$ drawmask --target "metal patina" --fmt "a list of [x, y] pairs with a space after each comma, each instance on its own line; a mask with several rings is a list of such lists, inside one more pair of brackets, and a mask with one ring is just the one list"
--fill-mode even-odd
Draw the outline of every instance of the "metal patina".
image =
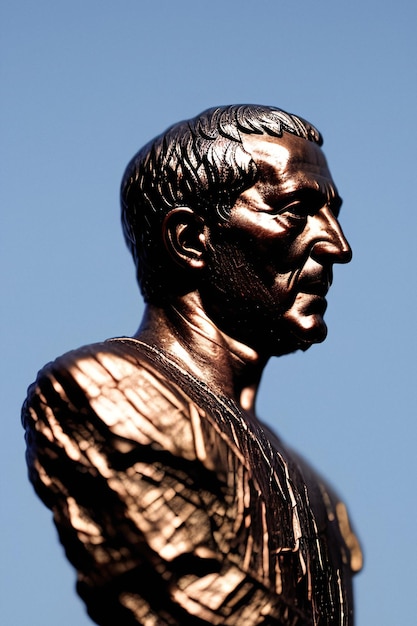
[[78, 575], [77, 588], [93, 621], [103, 626], [179, 626], [194, 625], [255, 626], [353, 625], [352, 575], [361, 568], [361, 552], [344, 504], [323, 479], [256, 416], [255, 402], [258, 385], [269, 358], [308, 348], [326, 338], [325, 309], [334, 263], [348, 263], [352, 253], [338, 221], [341, 200], [321, 148], [323, 138], [309, 122], [274, 107], [238, 105], [211, 109], [192, 119], [175, 125], [141, 149], [126, 168], [121, 193], [123, 228], [146, 304], [145, 316], [135, 336], [112, 339], [67, 353], [46, 366], [30, 389], [23, 410], [30, 478], [41, 499], [52, 510], [61, 541]]

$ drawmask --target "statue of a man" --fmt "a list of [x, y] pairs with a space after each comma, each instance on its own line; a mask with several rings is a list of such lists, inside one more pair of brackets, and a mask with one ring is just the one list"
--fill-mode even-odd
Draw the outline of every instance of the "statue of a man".
[[324, 316], [333, 263], [348, 263], [352, 253], [337, 220], [341, 201], [321, 149], [321, 134], [305, 120], [273, 107], [243, 105], [213, 108], [190, 120], [174, 125], [139, 151], [126, 168], [121, 193], [123, 224], [126, 240], [135, 260], [139, 282], [147, 307], [136, 336], [112, 339], [71, 352], [46, 365], [31, 388], [22, 415], [27, 434], [29, 474], [39, 496], [52, 509], [59, 536], [78, 575], [77, 587], [92, 619], [102, 626], [194, 626], [205, 625], [250, 626], [353, 625], [351, 575], [361, 567], [361, 553], [343, 504], [320, 476], [256, 418], [255, 397], [267, 359], [307, 348], [326, 337]]

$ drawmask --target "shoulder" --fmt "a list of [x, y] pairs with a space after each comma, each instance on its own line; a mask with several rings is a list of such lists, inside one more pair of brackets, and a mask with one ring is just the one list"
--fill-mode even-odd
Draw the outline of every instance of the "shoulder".
[[66, 353], [45, 365], [38, 373], [36, 380], [28, 389], [29, 400], [39, 387], [47, 390], [48, 382], [52, 385], [53, 389], [60, 392], [72, 386], [83, 391], [89, 400], [94, 401], [101, 393], [108, 395], [116, 390], [127, 391], [133, 384], [140, 385], [142, 381], [149, 387], [155, 387], [159, 389], [175, 387], [171, 382], [145, 354], [137, 349], [133, 341], [127, 338], [118, 338], [84, 346]]
[[[45, 380], [54, 376], [59, 376], [62, 381], [68, 380], [74, 380], [92, 397], [97, 393], [96, 386], [101, 385], [106, 388], [112, 383], [116, 385], [129, 376], [140, 376], [152, 368], [149, 361], [134, 346], [133, 341], [126, 338], [116, 338], [97, 343], [84, 346], [66, 353], [45, 365], [39, 372], [34, 385], [41, 383]], [[33, 384], [29, 389], [33, 388]]]
[[29, 388], [22, 415], [25, 428], [31, 430], [39, 430], [39, 422], [59, 422], [66, 431], [75, 429], [79, 425], [95, 424], [100, 430], [106, 429], [108, 435], [126, 438], [141, 444], [156, 443], [173, 453], [192, 454], [193, 448], [188, 416], [190, 401], [186, 393], [163, 373], [158, 368], [146, 355], [140, 351], [131, 339], [114, 339], [82, 347], [64, 354], [41, 369], [36, 380]]

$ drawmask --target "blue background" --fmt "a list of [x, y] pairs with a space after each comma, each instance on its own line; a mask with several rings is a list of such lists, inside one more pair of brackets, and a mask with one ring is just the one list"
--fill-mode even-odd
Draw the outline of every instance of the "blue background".
[[340, 218], [355, 253], [352, 264], [336, 268], [327, 316], [328, 340], [306, 353], [273, 360], [268, 366], [260, 391], [259, 414], [331, 479], [346, 500], [365, 549], [366, 566], [356, 581], [357, 626], [414, 624], [417, 581], [416, 500], [416, 279], [416, 27], [416, 1], [260, 0], [163, 1], [145, 2], [130, 0], [4, 1], [1, 8], [1, 271], [1, 385], [2, 420], [1, 427], [1, 613], [7, 626], [86, 626], [90, 623], [74, 591], [74, 574], [63, 556], [48, 511], [39, 503], [27, 481], [19, 413], [26, 388], [44, 363], [71, 348], [112, 336], [134, 333], [140, 321], [142, 304], [135, 282], [133, 265], [123, 242], [119, 222], [118, 189], [124, 166], [141, 145], [172, 123], [218, 104], [249, 102], [276, 105], [310, 119], [324, 133], [324, 150], [345, 203]]

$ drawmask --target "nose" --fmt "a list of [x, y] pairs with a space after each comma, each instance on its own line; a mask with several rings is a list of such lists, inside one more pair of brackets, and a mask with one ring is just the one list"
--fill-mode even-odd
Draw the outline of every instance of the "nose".
[[328, 207], [323, 207], [318, 213], [310, 217], [314, 221], [313, 234], [315, 242], [312, 247], [311, 256], [317, 260], [325, 256], [330, 259], [334, 263], [349, 263], [352, 257], [352, 250], [345, 236], [337, 219]]

